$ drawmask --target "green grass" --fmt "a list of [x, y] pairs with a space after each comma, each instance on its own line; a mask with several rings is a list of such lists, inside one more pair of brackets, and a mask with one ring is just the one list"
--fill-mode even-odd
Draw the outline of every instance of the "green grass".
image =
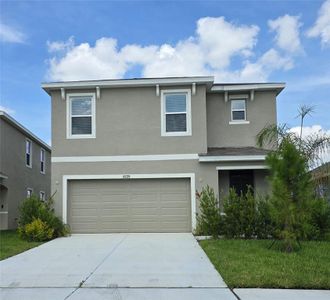
[[17, 231], [13, 230], [8, 230], [6, 231], [0, 231], [0, 260], [13, 256], [20, 253], [37, 246], [42, 244], [42, 242], [30, 242], [20, 239], [17, 233]]
[[207, 240], [199, 242], [210, 259], [229, 287], [234, 288], [242, 287], [251, 288], [261, 287], [264, 288], [291, 288], [314, 289], [330, 289], [330, 242], [322, 242], [314, 241], [302, 242], [302, 249], [297, 252], [288, 254], [279, 251], [275, 249], [266, 249], [272, 241], [260, 240]]

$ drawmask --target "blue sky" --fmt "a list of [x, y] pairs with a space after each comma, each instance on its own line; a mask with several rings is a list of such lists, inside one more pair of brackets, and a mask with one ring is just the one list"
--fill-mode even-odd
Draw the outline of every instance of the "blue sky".
[[330, 1], [312, 1], [1, 1], [0, 45], [1, 49], [1, 79], [0, 106], [45, 141], [50, 143], [50, 98], [39, 86], [44, 81], [147, 76], [151, 77], [181, 75], [215, 75], [217, 82], [235, 82], [278, 81], [287, 83], [287, 87], [278, 98], [278, 122], [298, 126], [297, 109], [300, 104], [315, 105], [315, 113], [306, 120], [307, 132], [321, 129], [330, 133]]

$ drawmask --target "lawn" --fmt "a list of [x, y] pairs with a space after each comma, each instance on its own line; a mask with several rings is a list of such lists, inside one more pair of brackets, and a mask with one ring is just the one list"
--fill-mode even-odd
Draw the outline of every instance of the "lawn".
[[42, 244], [42, 242], [31, 242], [25, 241], [19, 238], [17, 231], [13, 230], [9, 230], [5, 231], [0, 231], [0, 260], [2, 260], [9, 257], [25, 251], [32, 248]]
[[275, 249], [267, 249], [271, 242], [266, 240], [203, 240], [200, 244], [210, 259], [229, 287], [234, 288], [242, 287], [251, 288], [261, 287], [264, 288], [293, 288], [316, 289], [330, 289], [330, 242], [320, 242], [314, 241], [302, 242], [302, 249], [297, 252], [289, 254], [281, 252]]

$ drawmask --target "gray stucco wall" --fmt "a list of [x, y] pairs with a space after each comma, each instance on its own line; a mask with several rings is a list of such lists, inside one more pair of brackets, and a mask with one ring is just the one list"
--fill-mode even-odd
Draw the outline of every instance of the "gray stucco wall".
[[[101, 89], [101, 99], [96, 100], [96, 138], [88, 139], [66, 139], [66, 101], [61, 100], [59, 91], [52, 92], [52, 155], [55, 157], [59, 156], [114, 155], [170, 154], [185, 153], [195, 153], [206, 152], [207, 147], [206, 132], [206, 97], [205, 86], [198, 85], [196, 95], [191, 95], [192, 132], [192, 136], [181, 136], [177, 137], [161, 136], [161, 97], [156, 95], [156, 91], [154, 87], [134, 88], [123, 88]], [[180, 86], [171, 89], [188, 89], [192, 86]], [[89, 90], [79, 91], [75, 90], [74, 93], [83, 92], [95, 92], [95, 90]], [[65, 91], [70, 94], [70, 89]]]
[[[44, 191], [46, 193], [46, 197], [50, 197], [50, 183], [51, 173], [50, 152], [46, 150], [46, 173], [42, 174], [40, 171], [40, 149], [43, 147], [30, 138], [32, 141], [32, 168], [27, 167], [25, 163], [25, 145], [26, 137], [23, 133], [1, 118], [0, 119], [0, 143], [1, 147], [0, 158], [0, 171], [9, 177], [1, 182], [8, 188], [5, 192], [1, 192], [0, 211], [8, 211], [8, 227], [9, 229], [17, 227], [18, 209], [19, 204], [26, 198], [27, 188], [32, 188], [34, 193], [38, 196], [40, 191]], [[0, 214], [1, 219], [4, 214]]]
[[275, 92], [255, 92], [255, 98], [253, 101], [249, 100], [246, 101], [247, 119], [251, 124], [229, 124], [231, 117], [231, 103], [229, 99], [226, 103], [223, 94], [207, 94], [207, 139], [208, 147], [237, 147], [256, 146], [256, 135], [268, 124], [276, 124], [276, 96]]

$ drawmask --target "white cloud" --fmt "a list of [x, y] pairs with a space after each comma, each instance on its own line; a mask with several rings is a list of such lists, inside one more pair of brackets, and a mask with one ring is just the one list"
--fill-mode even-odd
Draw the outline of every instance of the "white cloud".
[[57, 41], [53, 42], [47, 41], [47, 44], [48, 52], [52, 53], [53, 52], [67, 51], [73, 48], [74, 44], [74, 38], [72, 35], [68, 40], [63, 42], [64, 41]]
[[318, 17], [313, 26], [307, 32], [307, 36], [310, 37], [314, 38], [316, 37], [320, 37], [322, 45], [325, 46], [330, 46], [330, 0], [326, 0], [321, 7], [318, 13]]
[[[104, 37], [96, 41], [95, 46], [85, 42], [76, 46], [73, 38], [63, 42], [47, 42], [48, 50], [53, 56], [49, 61], [48, 77], [52, 80], [75, 80], [109, 78], [122, 78], [132, 67], [141, 66], [141, 76], [149, 77], [172, 76], [205, 75], [215, 75], [216, 79], [226, 82], [235, 81], [265, 81], [273, 70], [282, 69], [286, 70], [292, 67], [293, 63], [290, 58], [281, 56], [276, 50], [270, 49], [259, 58], [255, 58], [253, 51], [256, 44], [259, 28], [254, 25], [238, 25], [227, 21], [222, 17], [216, 18], [206, 17], [198, 20], [195, 35], [179, 41], [173, 45], [167, 44], [142, 46], [135, 44], [128, 44], [121, 48], [117, 48], [117, 39]], [[241, 66], [235, 70], [231, 69], [231, 62], [234, 57], [241, 59]]]
[[26, 38], [25, 34], [12, 27], [9, 26], [2, 23], [0, 23], [0, 41], [4, 42], [13, 43], [24, 43], [26, 39]]
[[[325, 129], [320, 125], [313, 125], [311, 126], [304, 126], [303, 129], [302, 133], [302, 137], [305, 138], [308, 136], [317, 134], [321, 136], [324, 135], [329, 135], [330, 137], [330, 129]], [[321, 158], [322, 162], [326, 162], [330, 161], [330, 149], [326, 149], [328, 150], [323, 153], [322, 152]], [[300, 127], [298, 126], [290, 129], [289, 132], [291, 132], [296, 133], [299, 137], [300, 135]]]
[[215, 18], [205, 17], [206, 18], [199, 19], [197, 23], [197, 35], [198, 43], [205, 55], [206, 62], [214, 68], [221, 68], [226, 67], [230, 64], [230, 60], [233, 55], [239, 55], [248, 56], [252, 54], [251, 51], [256, 44], [257, 40], [256, 38], [259, 31], [258, 27], [254, 25], [249, 26], [245, 25], [236, 25], [226, 21], [224, 17]]
[[299, 30], [302, 24], [299, 20], [299, 16], [284, 15], [274, 20], [269, 20], [268, 25], [271, 31], [276, 32], [275, 41], [276, 45], [281, 49], [293, 53], [302, 51], [302, 47], [300, 39], [300, 32]]
[[0, 105], [0, 111], [3, 111], [9, 114], [15, 114], [15, 111], [12, 109], [11, 108]]

